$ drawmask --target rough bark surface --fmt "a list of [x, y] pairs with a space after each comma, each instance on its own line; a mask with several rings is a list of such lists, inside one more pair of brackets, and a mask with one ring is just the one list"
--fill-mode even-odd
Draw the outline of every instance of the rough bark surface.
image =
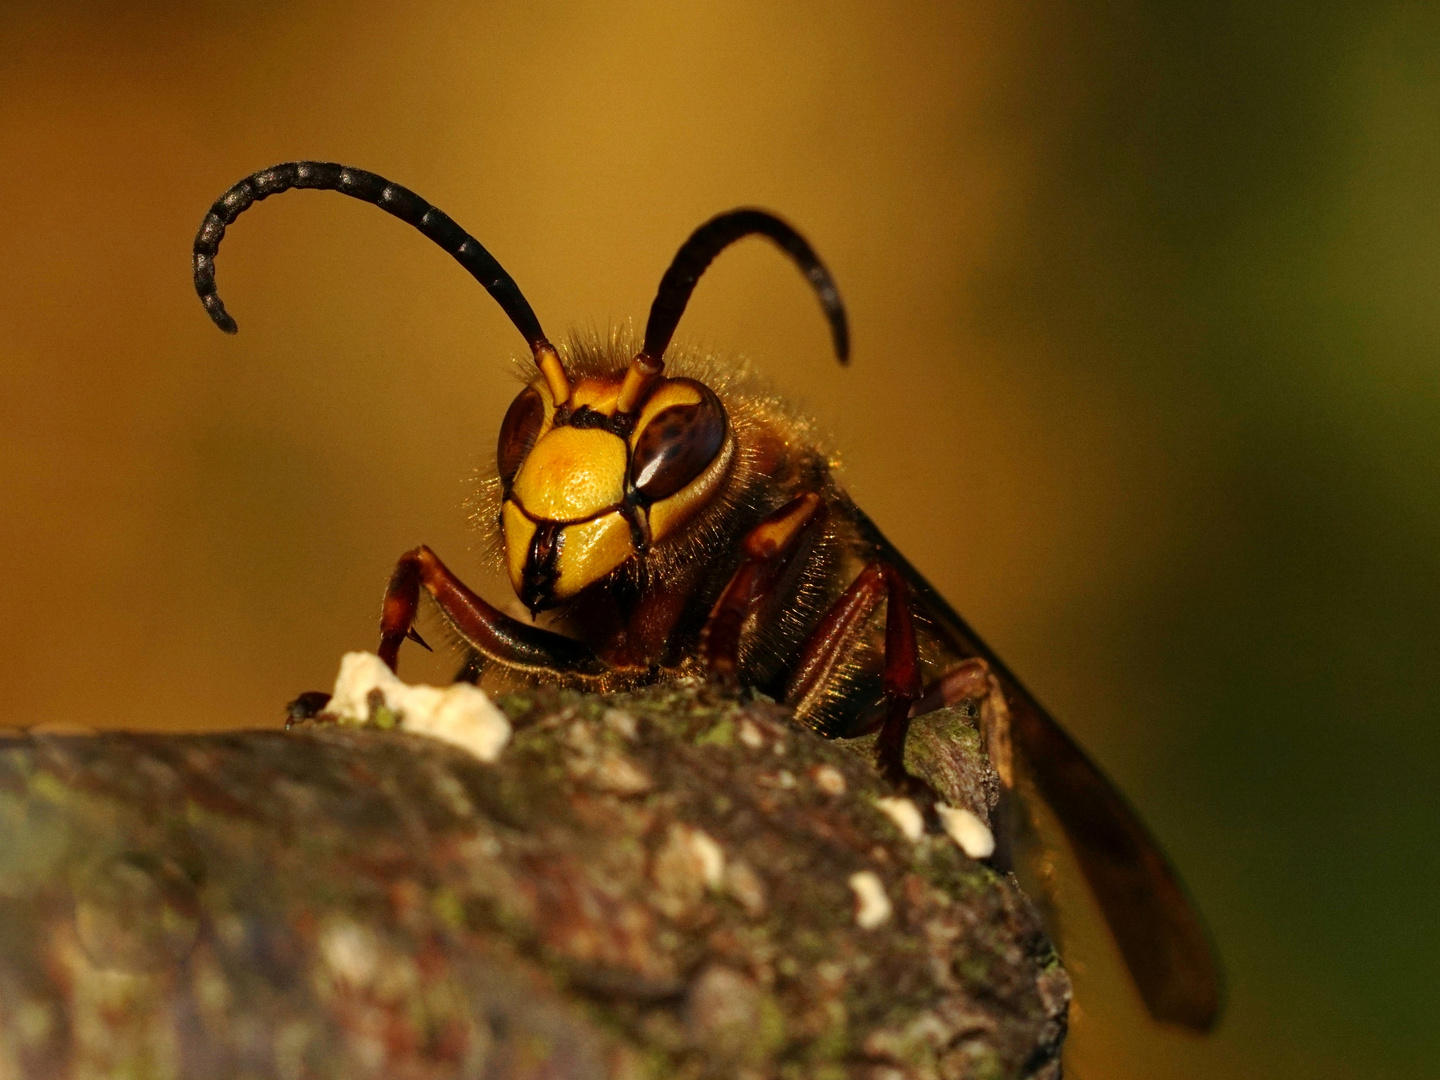
[[[517, 731], [497, 762], [485, 765], [452, 746], [399, 730], [334, 725], [196, 735], [23, 735], [0, 738], [0, 1080], [80, 1077], [429, 1078], [864, 1077], [869, 1078], [1058, 1077], [1070, 986], [1030, 904], [1008, 878], [968, 858], [943, 834], [911, 842], [875, 804], [887, 791], [856, 746], [826, 742], [791, 724], [784, 709], [696, 684], [607, 699], [553, 691], [499, 699]], [[952, 802], [987, 818], [996, 787], [970, 716], [957, 708], [916, 721], [911, 764]], [[880, 882], [890, 913], [872, 897], [863, 919], [853, 876], [868, 871]]]

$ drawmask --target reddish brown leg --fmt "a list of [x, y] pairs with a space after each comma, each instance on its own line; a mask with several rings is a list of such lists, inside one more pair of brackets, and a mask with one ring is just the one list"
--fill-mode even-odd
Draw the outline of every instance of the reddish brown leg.
[[395, 671], [401, 643], [410, 635], [422, 585], [458, 632], [476, 651], [504, 665], [523, 670], [586, 674], [600, 674], [604, 668], [588, 647], [570, 638], [526, 624], [498, 611], [465, 586], [427, 546], [421, 546], [401, 556], [386, 591], [381, 618], [381, 641], [377, 653]]
[[1015, 803], [1010, 711], [1001, 684], [984, 658], [974, 657], [956, 664], [932, 684], [910, 710], [911, 718], [968, 701], [980, 702], [979, 728], [986, 745], [987, 755], [1001, 782], [1000, 798], [991, 814], [991, 825], [997, 847], [988, 861], [999, 870], [1010, 870], [1014, 857], [1015, 832], [1027, 824], [1019, 815]]
[[817, 625], [806, 642], [786, 690], [786, 700], [803, 714], [823, 690], [848, 652], [861, 625], [883, 598], [887, 602], [883, 691], [876, 752], [877, 767], [892, 783], [934, 802], [934, 796], [923, 782], [907, 773], [904, 766], [904, 745], [910, 721], [912, 704], [920, 695], [919, 659], [907, 587], [901, 574], [889, 564], [871, 561]]
[[887, 609], [885, 643], [885, 665], [883, 683], [886, 702], [886, 715], [876, 743], [876, 761], [881, 773], [898, 786], [925, 796], [933, 803], [935, 797], [926, 784], [906, 771], [904, 763], [904, 745], [910, 722], [910, 705], [921, 693], [918, 650], [915, 637], [908, 589], [902, 576], [893, 566], [882, 564], [887, 597]]
[[734, 680], [739, 664], [740, 637], [745, 621], [756, 605], [773, 594], [806, 534], [823, 519], [823, 501], [815, 493], [804, 493], [765, 518], [743, 538], [741, 545], [745, 560], [736, 571], [713, 608], [701, 634], [700, 655], [706, 669], [726, 680]]
[[1009, 708], [999, 682], [985, 659], [975, 657], [956, 664], [932, 684], [910, 710], [911, 719], [939, 709], [970, 701], [980, 701], [980, 730], [986, 742], [987, 754], [1003, 785], [1007, 790], [1013, 787], [1013, 773]]
[[[879, 563], [869, 563], [815, 626], [805, 644], [785, 690], [785, 700], [801, 718], [809, 714], [842, 663], [858, 629], [884, 595], [883, 573]], [[873, 725], [855, 733], [868, 733], [884, 719], [878, 715]]]

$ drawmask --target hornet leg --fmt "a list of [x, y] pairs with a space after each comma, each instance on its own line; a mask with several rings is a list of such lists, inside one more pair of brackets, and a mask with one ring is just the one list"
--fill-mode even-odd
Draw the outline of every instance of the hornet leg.
[[598, 675], [604, 667], [588, 646], [563, 635], [525, 624], [495, 609], [462, 583], [426, 545], [402, 555], [387, 587], [382, 610], [379, 656], [395, 671], [401, 643], [411, 636], [421, 586], [430, 594], [460, 636], [479, 653], [509, 667], [530, 671]]
[[933, 682], [910, 710], [911, 718], [968, 701], [980, 701], [979, 725], [989, 759], [1007, 792], [1013, 788], [1014, 782], [1010, 727], [1010, 710], [998, 680], [986, 660], [976, 657], [958, 663]]
[[984, 658], [975, 657], [960, 662], [936, 679], [911, 709], [912, 718], [940, 709], [970, 701], [979, 701], [979, 727], [988, 757], [1001, 782], [999, 800], [991, 813], [991, 825], [997, 848], [987, 861], [1001, 871], [1008, 871], [1014, 865], [1017, 834], [1028, 835], [1032, 827], [1017, 803], [1011, 737], [1011, 714], [1001, 684]]
[[738, 672], [741, 635], [746, 619], [760, 603], [773, 597], [802, 542], [823, 519], [825, 505], [817, 494], [805, 492], [765, 518], [744, 537], [741, 544], [746, 559], [736, 571], [713, 608], [701, 633], [699, 652], [707, 671], [733, 682]]
[[[418, 605], [422, 585], [472, 650], [455, 681], [477, 682], [481, 655], [511, 667], [528, 671], [599, 675], [604, 666], [588, 647], [573, 639], [523, 623], [495, 609], [462, 583], [426, 545], [402, 555], [387, 587], [382, 609], [379, 657], [395, 672], [401, 643], [408, 639], [430, 649], [412, 626]], [[302, 694], [287, 705], [287, 726], [317, 717], [329, 702], [330, 694], [314, 691]]]
[[850, 650], [864, 623], [882, 599], [886, 602], [885, 654], [876, 759], [878, 769], [889, 781], [932, 805], [936, 797], [926, 784], [906, 771], [904, 764], [904, 746], [914, 704], [921, 696], [919, 661], [908, 589], [901, 574], [890, 564], [877, 561], [869, 563], [819, 622], [804, 645], [784, 697], [802, 716], [818, 699]]

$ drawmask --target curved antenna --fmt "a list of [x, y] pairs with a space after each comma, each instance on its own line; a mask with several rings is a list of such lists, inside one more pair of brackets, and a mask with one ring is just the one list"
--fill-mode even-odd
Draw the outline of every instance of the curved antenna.
[[557, 352], [545, 336], [534, 311], [514, 280], [482, 245], [443, 212], [408, 189], [371, 172], [326, 162], [300, 161], [277, 164], [239, 181], [216, 201], [203, 220], [193, 246], [194, 286], [209, 315], [220, 329], [232, 335], [239, 330], [217, 293], [214, 260], [227, 227], [255, 202], [296, 187], [335, 191], [377, 206], [418, 229], [459, 262], [491, 294], [529, 344], [557, 405], [569, 399], [570, 386]]
[[647, 322], [643, 351], [632, 361], [617, 402], [617, 412], [631, 412], [643, 398], [645, 392], [663, 369], [663, 356], [698, 281], [708, 266], [724, 249], [740, 239], [756, 234], [766, 236], [791, 257], [817, 294], [828, 321], [837, 357], [841, 364], [848, 363], [849, 341], [845, 308], [831, 274], [802, 235], [775, 215], [755, 208], [741, 208], [718, 215], [700, 226], [682, 245], [663, 276]]

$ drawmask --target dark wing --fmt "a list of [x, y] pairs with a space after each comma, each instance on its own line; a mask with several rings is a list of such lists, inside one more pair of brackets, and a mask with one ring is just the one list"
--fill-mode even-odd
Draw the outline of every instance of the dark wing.
[[1222, 1004], [1222, 977], [1218, 956], [1205, 926], [1166, 856], [1119, 791], [968, 625], [857, 507], [855, 511], [858, 532], [875, 547], [879, 557], [895, 565], [907, 579], [917, 603], [959, 655], [983, 657], [1001, 681], [1012, 715], [1012, 740], [1028, 763], [1041, 793], [1057, 815], [1151, 1016], [1202, 1033], [1214, 1027]]

